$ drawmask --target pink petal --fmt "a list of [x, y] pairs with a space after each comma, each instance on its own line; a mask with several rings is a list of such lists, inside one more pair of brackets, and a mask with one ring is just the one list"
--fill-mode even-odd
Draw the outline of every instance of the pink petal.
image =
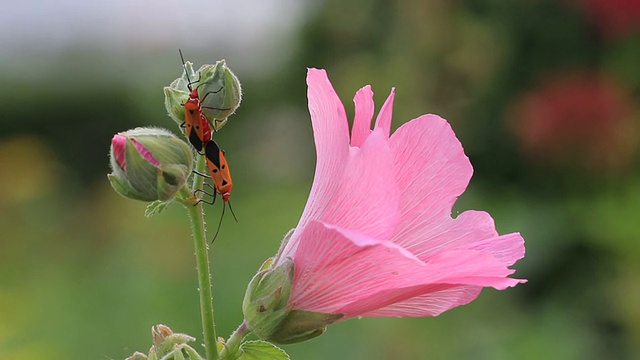
[[143, 158], [154, 165], [158, 166], [160, 165], [159, 161], [155, 158], [151, 152], [141, 144], [133, 138], [129, 138]]
[[331, 313], [359, 299], [367, 298], [386, 289], [392, 289], [403, 285], [408, 286], [412, 283], [410, 274], [414, 274], [425, 265], [405, 250], [385, 240], [377, 240], [360, 233], [339, 228], [319, 222], [311, 222], [305, 228], [301, 236], [298, 250], [294, 258], [295, 264], [294, 284], [289, 302], [294, 308], [305, 310]]
[[451, 209], [458, 196], [465, 190], [473, 171], [470, 163], [449, 124], [443, 119], [435, 115], [424, 115], [401, 126], [390, 138], [390, 146], [394, 155], [394, 164], [396, 168], [396, 177], [401, 195], [401, 222], [392, 240], [416, 253], [421, 252], [412, 248], [418, 242], [436, 249], [442, 244], [430, 242], [433, 236], [442, 232], [443, 221], [450, 219]]
[[[513, 265], [516, 261], [524, 257], [525, 251], [524, 240], [519, 233], [513, 233], [500, 236], [496, 232], [494, 222], [487, 212], [470, 210], [462, 213], [454, 219], [448, 215], [441, 217], [438, 226], [426, 227], [417, 229], [412, 233], [405, 233], [393, 241], [402, 245], [423, 261], [428, 261], [431, 255], [447, 249], [466, 249], [489, 253], [507, 266]], [[403, 218], [400, 222], [405, 222]]]
[[[304, 310], [332, 313], [344, 313], [349, 317], [372, 313], [379, 309], [388, 307], [395, 303], [400, 303], [412, 298], [443, 290], [458, 285], [491, 286], [502, 289], [522, 281], [505, 277], [513, 272], [489, 253], [470, 250], [446, 250], [435, 255], [426, 263], [421, 261], [404, 249], [388, 241], [375, 239], [359, 232], [340, 228], [324, 223], [310, 222], [301, 235], [298, 250], [294, 257], [295, 265], [294, 283], [289, 306]], [[448, 297], [449, 304], [441, 303], [439, 307], [420, 311], [430, 311], [434, 313], [448, 306], [455, 306], [471, 300], [469, 294], [453, 299]]]
[[371, 122], [374, 112], [374, 108], [373, 93], [369, 84], [356, 92], [353, 100], [355, 107], [355, 115], [352, 129], [351, 146], [360, 147], [366, 138], [371, 132]]
[[[410, 278], [397, 283], [397, 287], [384, 289], [367, 297], [358, 299], [336, 310], [339, 313], [344, 313], [350, 316], [361, 316], [375, 314], [379, 316], [422, 316], [432, 314], [436, 315], [440, 312], [469, 302], [477, 296], [476, 292], [470, 290], [462, 291], [462, 289], [454, 290], [460, 286], [478, 288], [490, 286], [500, 290], [513, 286], [526, 281], [505, 277], [514, 272], [488, 254], [461, 250], [442, 252], [428, 262], [417, 272], [406, 277]], [[400, 309], [393, 306], [399, 303]], [[408, 280], [413, 284], [405, 285]], [[444, 289], [453, 289], [448, 292]]]
[[[307, 74], [309, 109], [311, 117], [317, 156], [314, 180], [307, 203], [301, 217], [300, 223], [306, 223], [308, 219], [315, 218], [334, 201], [333, 194], [337, 185], [336, 179], [341, 179], [345, 163], [349, 154], [349, 133], [347, 117], [343, 106], [328, 78], [325, 70], [309, 68]], [[294, 250], [297, 245], [293, 240], [286, 245], [285, 252]]]
[[[388, 146], [387, 141], [380, 131], [373, 131], [360, 148], [352, 148], [347, 161], [343, 164], [344, 170], [341, 177], [334, 177], [335, 185], [330, 204], [322, 213], [312, 219], [332, 224], [338, 227], [357, 230], [372, 237], [388, 238], [392, 235], [400, 217], [399, 208], [400, 195], [397, 188], [392, 185], [396, 182], [393, 170], [392, 155]], [[333, 177], [330, 173], [323, 176]]]
[[[341, 166], [341, 171], [333, 174], [317, 173], [315, 181], [323, 181], [318, 179], [329, 178], [333, 187], [332, 192], [324, 194], [325, 198], [325, 207], [315, 208], [300, 220], [281, 259], [295, 251], [297, 240], [306, 224], [311, 221], [319, 221], [331, 224], [338, 227], [357, 230], [372, 237], [389, 238], [393, 233], [400, 216], [398, 203], [400, 196], [395, 185], [395, 178], [393, 172], [392, 156], [385, 137], [380, 130], [375, 130], [365, 141], [360, 148], [352, 148], [347, 159]], [[307, 203], [319, 203], [311, 196]]]
[[395, 88], [392, 88], [391, 92], [383, 105], [376, 119], [376, 123], [375, 127], [382, 129], [383, 133], [389, 138], [392, 119], [393, 105], [395, 94]]
[[[405, 247], [417, 256], [423, 260], [433, 253], [444, 249], [457, 248], [482, 240], [497, 237], [498, 233], [496, 231], [494, 222], [488, 213], [481, 211], [470, 210], [459, 214], [457, 218], [453, 218], [448, 214], [440, 214], [431, 218], [422, 221], [431, 223], [412, 227], [412, 232], [405, 229], [396, 235], [397, 242]], [[407, 220], [403, 218], [401, 223], [406, 224]]]
[[403, 301], [397, 302], [385, 307], [369, 312], [364, 313], [362, 316], [382, 317], [411, 317], [436, 316], [455, 307], [467, 304], [475, 299], [480, 293], [483, 288], [478, 286], [464, 285], [435, 284], [422, 295], [416, 296]]
[[123, 171], [126, 171], [126, 159], [125, 155], [126, 137], [116, 133], [113, 137], [111, 142], [114, 156], [117, 163]]
[[469, 246], [469, 249], [477, 251], [489, 251], [494, 257], [508, 266], [513, 265], [518, 260], [524, 257], [525, 253], [524, 240], [520, 233], [511, 233], [500, 236], [486, 239], [476, 242]]
[[516, 270], [509, 269], [505, 263], [495, 257], [489, 252], [480, 252], [475, 250], [461, 249], [455, 249], [441, 251], [431, 256], [426, 262], [432, 270], [436, 272], [435, 278], [432, 282], [450, 284], [488, 286], [501, 290], [519, 284], [527, 280], [508, 278], [507, 276], [513, 274]]

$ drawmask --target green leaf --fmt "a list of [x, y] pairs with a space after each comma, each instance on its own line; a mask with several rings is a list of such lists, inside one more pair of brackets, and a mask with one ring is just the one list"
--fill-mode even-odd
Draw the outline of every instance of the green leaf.
[[273, 344], [268, 342], [258, 340], [256, 341], [252, 341], [244, 342], [240, 347], [243, 353], [238, 359], [241, 360], [291, 360], [287, 353]]
[[161, 213], [166, 207], [166, 206], [170, 204], [170, 202], [158, 200], [156, 200], [148, 205], [145, 211], [145, 217], [149, 218], [154, 215]]

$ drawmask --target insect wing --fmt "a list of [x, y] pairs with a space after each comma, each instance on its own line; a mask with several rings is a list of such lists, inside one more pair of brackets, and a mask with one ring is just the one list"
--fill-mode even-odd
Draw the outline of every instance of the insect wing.
[[205, 155], [208, 168], [216, 190], [222, 195], [224, 200], [227, 201], [233, 185], [229, 169], [225, 155], [213, 139], [205, 144]]
[[202, 116], [197, 98], [190, 97], [188, 101], [184, 104], [185, 120], [185, 128], [186, 134], [190, 142], [198, 152], [202, 151], [204, 144], [211, 139], [211, 134], [209, 126], [205, 119], [204, 124], [203, 122]]

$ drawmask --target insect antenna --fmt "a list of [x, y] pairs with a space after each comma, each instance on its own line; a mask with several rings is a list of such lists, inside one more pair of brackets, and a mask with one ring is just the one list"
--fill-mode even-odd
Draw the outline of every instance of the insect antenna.
[[191, 81], [187, 70], [186, 65], [181, 49], [179, 49], [179, 52], [185, 73], [186, 76], [188, 81], [188, 85], [187, 86], [190, 91], [192, 90]]
[[222, 211], [217, 229], [215, 234], [213, 238], [210, 243], [211, 245], [215, 241], [219, 233], [224, 216], [226, 207], [226, 203], [223, 203], [223, 206]]
[[230, 200], [226, 201], [228, 202], [231, 213], [235, 221], [238, 222], [237, 218], [232, 208]]

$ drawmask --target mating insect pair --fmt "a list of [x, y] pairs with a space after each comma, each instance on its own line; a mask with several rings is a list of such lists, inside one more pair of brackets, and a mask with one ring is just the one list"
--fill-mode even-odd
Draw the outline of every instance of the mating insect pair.
[[211, 127], [207, 116], [204, 114], [203, 109], [217, 110], [226, 110], [202, 105], [208, 96], [222, 91], [222, 88], [215, 91], [209, 91], [200, 99], [197, 87], [191, 86], [195, 83], [199, 82], [199, 79], [192, 83], [189, 77], [188, 71], [181, 50], [179, 50], [182, 62], [188, 82], [187, 87], [189, 91], [189, 98], [183, 105], [185, 112], [185, 116], [184, 123], [180, 126], [185, 128], [187, 137], [198, 153], [205, 156], [209, 175], [193, 171], [198, 175], [212, 179], [213, 186], [204, 183], [213, 189], [213, 193], [209, 194], [203, 190], [195, 190], [196, 193], [200, 192], [213, 198], [211, 202], [201, 199], [197, 202], [204, 202], [211, 205], [215, 202], [217, 194], [221, 195], [223, 202], [223, 209], [218, 229], [213, 239], [217, 237], [224, 214], [226, 203], [229, 202], [229, 206], [233, 216], [237, 221], [229, 200], [230, 195], [233, 185], [230, 172], [224, 150], [220, 149], [219, 145], [213, 140]]

